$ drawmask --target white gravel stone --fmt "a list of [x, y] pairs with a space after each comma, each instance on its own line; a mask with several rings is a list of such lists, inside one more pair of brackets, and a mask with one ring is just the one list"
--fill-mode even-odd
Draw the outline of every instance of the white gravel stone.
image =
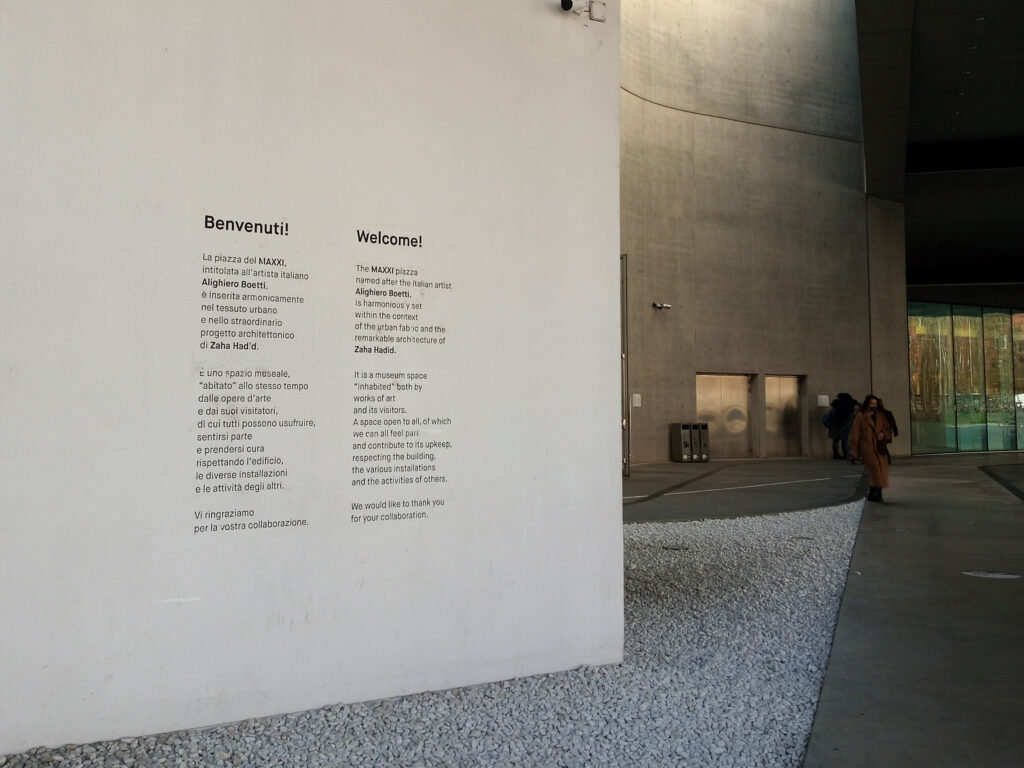
[[584, 667], [562, 673], [347, 706], [336, 705], [304, 713], [155, 736], [31, 751], [0, 757], [2, 768], [128, 768], [144, 766], [390, 766], [394, 768], [466, 766], [769, 766], [777, 768], [800, 765], [810, 733], [863, 505], [863, 501], [836, 507], [762, 517], [678, 523], [628, 525], [625, 529], [625, 661], [616, 667]]

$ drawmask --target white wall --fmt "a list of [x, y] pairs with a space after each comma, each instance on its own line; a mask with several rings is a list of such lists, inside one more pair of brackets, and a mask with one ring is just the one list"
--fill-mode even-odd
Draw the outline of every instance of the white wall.
[[[622, 660], [621, 516], [618, 481], [618, 13], [599, 24], [551, 3], [140, 3], [67, 1], [0, 5], [0, 97], [5, 115], [0, 160], [0, 409], [0, 752], [159, 731]], [[408, 330], [355, 330], [366, 298], [402, 303]], [[359, 436], [369, 406], [405, 408], [396, 438]], [[405, 268], [427, 285], [356, 283], [361, 267]], [[287, 224], [287, 235], [208, 229], [205, 218]], [[416, 374], [402, 391], [358, 389], [378, 373]], [[419, 238], [420, 247], [359, 243], [358, 230]], [[261, 287], [218, 290], [240, 298], [212, 298], [203, 278], [266, 283]], [[276, 408], [270, 415], [222, 414], [210, 394], [244, 397], [226, 408]], [[363, 522], [373, 501], [404, 515], [425, 511], [427, 516]], [[285, 338], [202, 337], [210, 329], [294, 334]], [[278, 277], [203, 273], [203, 267], [276, 270]], [[275, 478], [212, 478], [207, 472], [287, 472]], [[417, 337], [418, 342], [356, 342], [356, 334]], [[404, 297], [359, 297], [359, 287], [410, 292]], [[276, 420], [277, 426], [229, 426], [235, 418]], [[402, 484], [352, 485], [355, 480], [396, 477]], [[308, 389], [255, 389], [267, 383], [308, 384]], [[281, 325], [232, 325], [238, 318], [280, 321]], [[243, 467], [198, 464], [242, 457]], [[280, 489], [244, 490], [258, 482], [281, 482]], [[302, 297], [300, 304], [244, 296]], [[214, 347], [255, 341], [255, 350]], [[243, 262], [283, 259], [284, 268]], [[206, 515], [246, 509], [243, 518]]]

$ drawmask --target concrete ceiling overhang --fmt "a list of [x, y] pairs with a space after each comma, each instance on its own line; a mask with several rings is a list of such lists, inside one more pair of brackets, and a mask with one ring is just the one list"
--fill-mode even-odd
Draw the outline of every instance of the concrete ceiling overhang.
[[906, 154], [913, 27], [914, 0], [859, 0], [856, 4], [860, 69], [865, 165], [865, 183], [868, 194], [900, 202], [904, 199]]
[[1024, 272], [1019, 266], [1024, 244], [1024, 2], [1020, 0], [856, 0], [857, 11], [864, 131], [866, 193], [905, 203], [908, 285], [1023, 282]]

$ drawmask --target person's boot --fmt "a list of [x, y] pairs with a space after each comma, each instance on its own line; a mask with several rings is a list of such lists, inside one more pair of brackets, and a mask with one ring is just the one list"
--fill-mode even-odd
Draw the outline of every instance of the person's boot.
[[870, 487], [869, 492], [867, 496], [867, 500], [871, 502], [875, 502], [880, 501], [880, 489], [876, 489], [875, 487]]
[[882, 488], [878, 488], [876, 494], [876, 502], [880, 503], [884, 503], [882, 493]]

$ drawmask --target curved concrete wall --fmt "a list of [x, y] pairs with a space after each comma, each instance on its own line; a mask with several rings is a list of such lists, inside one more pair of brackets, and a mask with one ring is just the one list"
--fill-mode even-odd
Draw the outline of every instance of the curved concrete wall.
[[693, 0], [687, 3], [667, 3], [656, 0], [624, 0], [622, 4], [622, 88], [640, 98], [672, 109], [860, 142], [861, 132], [855, 5], [845, 0], [756, 1]]
[[[622, 251], [628, 254], [629, 393], [641, 394], [641, 406], [631, 408], [632, 462], [664, 461], [668, 458], [668, 423], [696, 419], [696, 376], [701, 373], [754, 375], [753, 451], [763, 456], [763, 376], [802, 376], [804, 453], [823, 455], [828, 446], [816, 397], [846, 390], [859, 397], [871, 387], [870, 313], [866, 199], [864, 195], [856, 32], [853, 4], [836, 0], [803, 3], [698, 1], [669, 5], [648, 0], [627, 0], [622, 5], [621, 198]], [[673, 304], [670, 312], [653, 309], [653, 301]]]

